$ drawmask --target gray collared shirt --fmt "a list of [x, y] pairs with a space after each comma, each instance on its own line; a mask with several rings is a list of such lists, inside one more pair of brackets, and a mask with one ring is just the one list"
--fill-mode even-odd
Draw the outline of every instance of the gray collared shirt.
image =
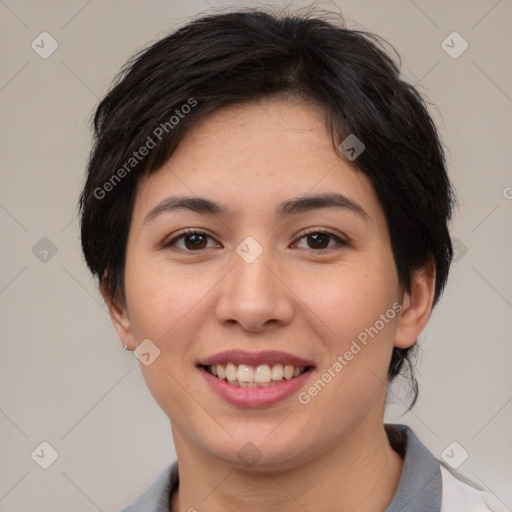
[[[392, 501], [384, 512], [445, 512], [442, 506], [443, 482], [441, 464], [421, 442], [410, 428], [404, 425], [385, 425], [387, 435], [394, 450], [398, 452], [404, 459], [403, 467], [398, 487]], [[168, 512], [172, 494], [177, 490], [179, 484], [178, 465], [177, 460], [164, 470], [147, 490], [120, 512]], [[486, 507], [473, 510], [492, 510]], [[472, 494], [474, 488], [467, 486]], [[460, 480], [453, 479], [457, 486]], [[460, 482], [461, 487], [466, 485]]]

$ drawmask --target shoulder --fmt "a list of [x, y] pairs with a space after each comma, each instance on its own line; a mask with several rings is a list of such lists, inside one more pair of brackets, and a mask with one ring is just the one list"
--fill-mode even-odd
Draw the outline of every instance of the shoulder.
[[175, 462], [163, 470], [149, 487], [136, 499], [119, 512], [168, 512], [169, 506], [169, 498], [178, 486], [178, 479], [177, 462]]
[[451, 469], [433, 455], [408, 426], [386, 423], [385, 427], [391, 446], [403, 459], [403, 466], [399, 484], [392, 501], [385, 512], [405, 512], [405, 510], [417, 510], [433, 512], [511, 512], [511, 510], [492, 493], [480, 489], [477, 485]]
[[492, 494], [478, 488], [472, 483], [464, 481], [462, 476], [456, 474], [442, 464], [440, 464], [440, 468], [442, 480], [442, 503], [441, 512], [504, 512], [510, 510], [498, 501]]

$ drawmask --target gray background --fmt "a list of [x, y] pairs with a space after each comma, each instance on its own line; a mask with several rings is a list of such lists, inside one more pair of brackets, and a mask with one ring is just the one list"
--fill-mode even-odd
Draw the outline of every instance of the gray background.
[[[114, 511], [140, 493], [175, 456], [168, 421], [147, 390], [135, 357], [123, 350], [94, 284], [81, 259], [75, 205], [82, 183], [90, 142], [89, 118], [119, 68], [131, 54], [203, 10], [231, 4], [219, 0], [169, 1], [28, 1], [0, 0], [1, 65], [0, 69], [1, 153], [0, 223], [2, 246], [0, 274], [1, 347], [0, 368], [0, 511]], [[436, 107], [432, 112], [449, 153], [450, 174], [457, 191], [460, 208], [451, 227], [457, 252], [448, 287], [421, 340], [422, 352], [418, 370], [421, 392], [417, 406], [404, 416], [403, 396], [391, 394], [387, 420], [408, 423], [438, 458], [452, 441], [459, 443], [450, 454], [453, 460], [470, 453], [459, 470], [497, 495], [512, 511], [512, 402], [511, 342], [512, 313], [512, 182], [511, 165], [512, 76], [511, 67], [512, 1], [377, 0], [339, 1], [348, 24], [375, 32], [391, 42], [402, 55], [404, 76], [418, 87]], [[45, 440], [58, 452], [58, 459], [47, 469], [42, 469], [30, 455]], [[456, 30], [470, 46], [457, 58], [450, 57], [440, 44]], [[47, 52], [51, 41], [38, 36], [45, 30], [58, 42], [58, 49], [45, 60], [31, 48], [32, 41]], [[451, 38], [446, 43], [459, 52], [463, 41]], [[40, 462], [50, 455], [39, 447], [34, 458]]]

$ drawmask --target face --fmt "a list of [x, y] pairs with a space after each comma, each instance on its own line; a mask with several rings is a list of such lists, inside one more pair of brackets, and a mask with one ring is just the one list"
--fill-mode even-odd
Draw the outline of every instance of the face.
[[166, 164], [139, 184], [130, 228], [125, 269], [126, 306], [110, 306], [114, 322], [123, 341], [132, 349], [147, 338], [161, 352], [149, 365], [140, 364], [149, 389], [171, 421], [177, 450], [184, 446], [203, 457], [241, 467], [248, 458], [259, 459], [257, 466], [267, 470], [294, 466], [342, 445], [351, 436], [371, 434], [373, 428], [382, 428], [387, 372], [394, 344], [403, 347], [413, 344], [426, 319], [409, 312], [422, 301], [412, 301], [399, 287], [385, 216], [370, 181], [333, 148], [321, 110], [300, 101], [276, 99], [222, 109], [201, 120], [181, 143], [177, 151]]

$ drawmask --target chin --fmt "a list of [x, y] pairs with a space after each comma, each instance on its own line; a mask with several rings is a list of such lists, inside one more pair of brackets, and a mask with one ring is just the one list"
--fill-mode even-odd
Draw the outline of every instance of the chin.
[[[258, 472], [281, 471], [289, 469], [306, 462], [309, 458], [306, 452], [304, 435], [295, 437], [283, 432], [271, 439], [272, 433], [267, 439], [263, 433], [267, 430], [248, 429], [245, 433], [222, 441], [212, 440], [203, 447], [211, 456], [228, 465], [238, 469], [245, 469]], [[284, 438], [287, 442], [283, 443]]]

